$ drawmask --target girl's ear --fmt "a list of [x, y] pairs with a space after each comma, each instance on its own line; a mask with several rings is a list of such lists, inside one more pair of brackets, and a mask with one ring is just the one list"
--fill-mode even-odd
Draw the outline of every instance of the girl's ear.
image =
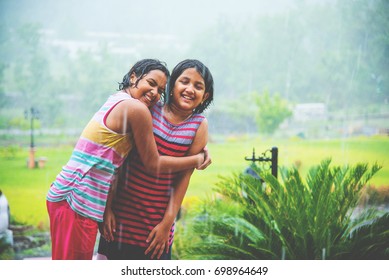
[[202, 102], [206, 101], [209, 97], [209, 93], [207, 92], [206, 92], [203, 97], [203, 98]]
[[130, 84], [132, 87], [135, 83], [137, 79], [136, 75], [133, 73], [130, 75]]

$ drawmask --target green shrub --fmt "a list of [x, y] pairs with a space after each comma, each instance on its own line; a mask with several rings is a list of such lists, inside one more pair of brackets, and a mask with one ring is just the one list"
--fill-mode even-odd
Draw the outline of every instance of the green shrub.
[[[389, 215], [380, 213], [375, 208], [357, 215], [355, 210], [361, 195], [361, 190], [381, 167], [375, 164], [370, 167], [366, 164], [356, 164], [355, 166], [331, 167], [329, 159], [310, 169], [305, 180], [301, 178], [298, 170], [294, 168], [281, 170], [281, 179], [278, 180], [270, 174], [258, 171], [258, 175], [265, 181], [263, 185], [260, 180], [249, 175], [235, 174], [231, 177], [224, 177], [217, 185], [216, 190], [222, 197], [204, 201], [185, 221], [185, 228], [182, 224], [176, 240], [177, 257], [184, 259], [350, 259], [389, 258]], [[369, 236], [364, 235], [369, 232]]]
[[5, 147], [0, 147], [0, 158], [11, 159], [15, 159], [20, 151], [21, 151], [21, 148], [17, 145], [9, 145]]
[[0, 260], [10, 260], [14, 259], [15, 254], [14, 253], [12, 246], [6, 243], [5, 242], [3, 239], [0, 239]]

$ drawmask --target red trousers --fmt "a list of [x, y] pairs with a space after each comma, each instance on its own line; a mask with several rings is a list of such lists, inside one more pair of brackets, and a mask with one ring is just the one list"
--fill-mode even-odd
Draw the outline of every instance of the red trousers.
[[73, 211], [65, 200], [58, 202], [51, 202], [47, 201], [47, 206], [50, 222], [50, 230], [52, 246], [52, 260], [91, 260], [93, 256], [94, 247], [96, 240], [98, 225], [96, 221], [82, 216]]

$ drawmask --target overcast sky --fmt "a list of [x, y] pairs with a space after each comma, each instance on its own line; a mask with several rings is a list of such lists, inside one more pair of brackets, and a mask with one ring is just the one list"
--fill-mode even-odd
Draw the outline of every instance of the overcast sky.
[[[151, 0], [145, 1], [131, 0], [5, 0], [0, 0], [1, 23], [11, 24], [22, 22], [39, 22], [46, 28], [52, 28], [60, 31], [67, 28], [83, 32], [92, 31], [108, 32], [155, 33], [184, 34], [189, 35], [194, 32], [199, 32], [206, 27], [211, 25], [224, 17], [238, 21], [244, 20], [245, 18], [259, 14], [269, 14], [283, 12], [296, 5], [292, 4], [300, 1], [288, 0], [198, 0], [194, 1], [182, 0]], [[330, 0], [308, 0], [306, 2], [327, 2]]]

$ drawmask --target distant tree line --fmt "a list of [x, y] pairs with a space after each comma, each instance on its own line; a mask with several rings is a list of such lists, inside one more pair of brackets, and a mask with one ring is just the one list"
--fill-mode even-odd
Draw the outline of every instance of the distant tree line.
[[[360, 0], [352, 1], [346, 0], [330, 5], [307, 6], [303, 1], [299, 1], [299, 6], [285, 14], [280, 14], [238, 21], [229, 19], [221, 19], [217, 25], [203, 33], [194, 43], [191, 52], [200, 57], [206, 57], [208, 62], [215, 71], [216, 89], [216, 103], [219, 108], [231, 104], [229, 114], [235, 107], [235, 116], [245, 114], [240, 123], [249, 122], [257, 109], [243, 96], [252, 91], [262, 93], [268, 89], [271, 95], [279, 94], [281, 98], [286, 99], [291, 105], [299, 103], [325, 103], [330, 113], [343, 116], [351, 114], [373, 114], [389, 104], [389, 2], [382, 0]], [[239, 102], [246, 105], [239, 106]]]
[[[302, 1], [297, 2], [298, 6], [285, 13], [244, 19], [228, 18], [220, 19], [216, 25], [199, 33], [188, 48], [180, 53], [165, 53], [149, 47], [138, 51], [141, 56], [153, 56], [169, 62], [169, 68], [185, 57], [198, 58], [209, 66], [215, 78], [215, 105], [207, 113], [209, 118], [214, 121], [213, 130], [221, 132], [262, 131], [257, 117], [260, 107], [251, 93], [268, 94], [270, 98], [278, 98], [289, 105], [308, 102], [324, 102], [332, 112], [359, 111], [364, 113], [376, 110], [389, 102], [389, 2], [385, 0], [346, 0], [324, 5], [309, 5]], [[108, 95], [116, 90], [117, 84], [128, 69], [122, 67], [125, 60], [127, 66], [139, 58], [134, 55], [118, 55], [111, 52], [108, 44], [102, 44], [97, 52], [80, 51], [76, 57], [71, 57], [65, 50], [45, 44], [45, 38], [40, 32], [41, 26], [35, 23], [19, 26], [0, 25], [0, 51], [2, 55], [0, 63], [0, 128], [9, 128], [23, 122], [23, 111], [31, 107], [37, 107], [41, 113], [41, 126], [49, 128], [81, 128]]]

